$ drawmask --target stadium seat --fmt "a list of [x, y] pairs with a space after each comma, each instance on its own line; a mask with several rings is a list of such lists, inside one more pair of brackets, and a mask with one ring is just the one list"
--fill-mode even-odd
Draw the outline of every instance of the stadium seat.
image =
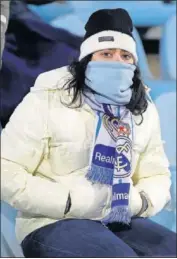
[[54, 19], [59, 16], [63, 16], [69, 13], [72, 13], [73, 11], [73, 9], [69, 1], [64, 2], [66, 3], [60, 4], [56, 2], [48, 3], [49, 4], [38, 5], [28, 4], [28, 8], [36, 14], [41, 17], [42, 20], [48, 23], [49, 23]]
[[147, 83], [151, 88], [151, 96], [155, 103], [159, 113], [160, 120], [161, 126], [162, 138], [164, 142], [164, 148], [170, 163], [171, 179], [172, 179], [171, 194], [172, 200], [170, 205], [156, 216], [152, 217], [152, 221], [153, 220], [175, 232], [176, 232], [176, 143], [176, 86], [176, 81], [154, 81], [153, 79], [153, 83], [149, 81]]
[[143, 80], [144, 84], [146, 84], [151, 90], [151, 96], [154, 101], [161, 95], [167, 93], [175, 92], [176, 90], [176, 81], [174, 80], [166, 80], [156, 79], [152, 79], [144, 78]]
[[160, 43], [160, 59], [161, 77], [164, 79], [171, 79], [176, 80], [176, 15], [173, 15], [167, 22], [164, 26], [163, 28], [162, 37]]
[[140, 69], [142, 77], [143, 78], [147, 79], [151, 79], [152, 81], [153, 77], [153, 76], [149, 68], [149, 67], [146, 55], [142, 41], [138, 32], [136, 29], [137, 28], [134, 28], [133, 35], [136, 41], [136, 45], [138, 57], [139, 61], [138, 60], [138, 65]]
[[14, 209], [6, 203], [1, 201], [1, 257], [24, 257], [20, 246], [17, 241], [15, 233], [15, 221], [16, 215], [17, 213], [15, 209]]
[[71, 1], [71, 3], [73, 7], [78, 15], [83, 21], [85, 23], [91, 13], [99, 9], [110, 8], [123, 8], [130, 12], [130, 14], [133, 20], [135, 26], [142, 27], [148, 27], [159, 26], [165, 23], [170, 16], [176, 13], [176, 1], [172, 1], [172, 3], [168, 4], [167, 4], [162, 1], [79, 1], [79, 5], [77, 1]]
[[159, 213], [151, 218], [154, 221], [159, 224], [164, 226], [174, 232], [176, 232], [176, 166], [174, 167], [170, 167], [171, 177], [172, 181], [171, 192], [172, 201], [171, 199], [170, 205], [169, 203], [165, 209], [164, 209]]
[[75, 13], [73, 12], [74, 13], [69, 13], [65, 15], [60, 15], [50, 22], [50, 24], [54, 27], [66, 30], [73, 34], [78, 36], [81, 37], [85, 34], [84, 24], [83, 23]]

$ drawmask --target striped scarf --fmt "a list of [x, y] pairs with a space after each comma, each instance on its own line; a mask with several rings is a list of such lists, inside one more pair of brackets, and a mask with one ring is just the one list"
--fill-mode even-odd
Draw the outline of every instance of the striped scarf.
[[95, 99], [94, 95], [88, 93], [85, 97], [85, 101], [95, 112], [97, 116], [97, 121], [95, 135], [90, 159], [89, 168], [86, 178], [93, 183], [109, 185], [112, 189], [112, 195], [111, 210], [109, 214], [102, 220], [104, 224], [119, 222], [126, 224], [130, 224], [131, 216], [129, 210], [129, 199], [130, 183], [132, 152], [133, 126], [132, 113], [124, 106], [115, 106], [98, 103]]

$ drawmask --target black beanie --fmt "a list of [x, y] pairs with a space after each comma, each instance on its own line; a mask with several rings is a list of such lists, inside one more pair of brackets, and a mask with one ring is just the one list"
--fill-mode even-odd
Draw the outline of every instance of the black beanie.
[[79, 61], [88, 55], [100, 50], [110, 48], [120, 48], [129, 51], [134, 57], [137, 63], [136, 44], [132, 35], [133, 29], [133, 23], [131, 18], [126, 10], [120, 8], [116, 9], [105, 9], [99, 10], [93, 13], [88, 20], [85, 26], [86, 34], [85, 33], [83, 44], [82, 42]]

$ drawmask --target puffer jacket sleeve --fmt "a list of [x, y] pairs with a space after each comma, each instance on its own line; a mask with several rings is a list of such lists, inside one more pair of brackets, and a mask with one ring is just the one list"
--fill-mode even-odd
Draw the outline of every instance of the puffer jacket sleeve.
[[14, 112], [9, 122], [6, 127], [2, 132], [1, 139], [1, 199], [8, 203], [20, 211], [36, 215], [40, 215], [56, 219], [63, 217], [68, 197], [69, 190], [60, 184], [48, 179], [42, 178], [36, 175], [35, 172], [38, 166], [42, 160], [46, 149], [48, 138], [47, 132], [48, 118], [48, 91], [41, 90], [43, 91], [31, 91], [24, 99]]
[[170, 201], [171, 197], [170, 193], [171, 179], [169, 168], [169, 164], [168, 160], [164, 151], [163, 144], [161, 137], [160, 122], [158, 113], [155, 105], [151, 102], [149, 112], [150, 116], [149, 122], [151, 125], [151, 133], [149, 141], [145, 151], [141, 154], [137, 168], [133, 178], [135, 185], [139, 192], [143, 192], [146, 197], [148, 201], [148, 209], [140, 216], [145, 217], [149, 217], [154, 215], [161, 211], [166, 205]]

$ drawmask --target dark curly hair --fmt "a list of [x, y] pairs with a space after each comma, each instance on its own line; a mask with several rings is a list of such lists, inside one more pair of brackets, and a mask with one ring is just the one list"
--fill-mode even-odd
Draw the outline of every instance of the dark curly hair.
[[[71, 78], [69, 82], [67, 82], [67, 87], [66, 89], [70, 91], [72, 88], [73, 92], [73, 98], [68, 107], [75, 103], [75, 101], [79, 99], [80, 101], [78, 106], [77, 107], [78, 109], [81, 105], [81, 99], [85, 92], [88, 91], [95, 93], [95, 91], [88, 87], [85, 83], [85, 73], [87, 66], [91, 59], [92, 55], [89, 55], [80, 61], [74, 61], [70, 64], [69, 69], [69, 71], [72, 75], [72, 80]], [[141, 79], [140, 75], [140, 71], [138, 67], [137, 67], [134, 74], [133, 83], [131, 87], [132, 89], [132, 96], [130, 102], [125, 106], [135, 115], [141, 115], [142, 121], [138, 124], [141, 124], [143, 120], [143, 113], [146, 111], [148, 104], [146, 96], [146, 91]]]

